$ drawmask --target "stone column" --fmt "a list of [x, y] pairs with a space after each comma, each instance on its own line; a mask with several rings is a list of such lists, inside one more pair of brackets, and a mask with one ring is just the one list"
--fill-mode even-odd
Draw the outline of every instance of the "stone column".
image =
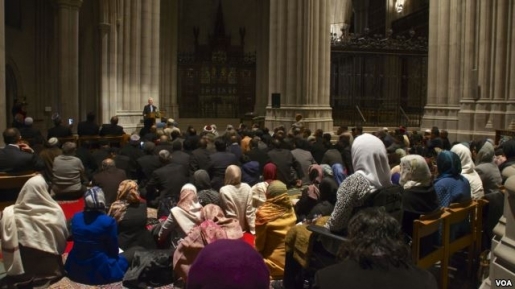
[[[159, 95], [160, 87], [160, 38], [160, 14], [161, 0], [152, 0], [151, 7], [152, 8], [151, 15], [151, 49], [150, 54], [151, 68], [150, 72], [151, 77], [150, 86], [150, 94], [154, 99], [157, 106], [159, 110], [167, 110], [160, 106], [160, 93]], [[165, 17], [169, 17], [167, 14]]]
[[[6, 62], [5, 61], [5, 30], [4, 7], [4, 0], [0, 0], [0, 91], [4, 92], [4, 96], [0, 98], [0, 109], [3, 109], [4, 114], [6, 112], [6, 97], [5, 93], [6, 89], [5, 78], [6, 78], [5, 71]], [[4, 117], [0, 117], [0, 130], [3, 132], [7, 126], [7, 115], [2, 116]], [[0, 138], [0, 146], [4, 146], [3, 138]]]
[[329, 104], [330, 43], [329, 5], [331, 0], [308, 0], [304, 1], [292, 0], [270, 0], [269, 70], [268, 97], [273, 93], [281, 93], [281, 109], [272, 109], [270, 99], [266, 114], [266, 125], [271, 128], [280, 125], [285, 125], [289, 128], [294, 121], [295, 114], [303, 114], [304, 124], [313, 131], [318, 128], [328, 131], [333, 131], [332, 111]]
[[101, 53], [100, 58], [100, 69], [101, 73], [100, 90], [101, 116], [101, 123], [108, 123], [111, 112], [111, 104], [112, 102], [116, 103], [116, 99], [111, 97], [109, 86], [110, 86], [109, 51], [111, 34], [110, 9], [109, 0], [101, 0], [99, 4], [100, 19], [99, 28]]
[[[458, 119], [459, 103], [461, 96], [459, 93], [459, 70], [461, 53], [461, 41], [460, 43], [461, 29], [459, 19], [459, 11], [457, 1], [435, 0], [437, 1], [430, 1], [429, 29], [428, 61], [428, 88], [427, 101], [424, 115], [422, 120], [421, 129], [431, 128], [433, 126], [448, 130], [451, 139], [455, 139], [458, 126]], [[450, 25], [454, 25], [453, 29], [449, 29]]]
[[[512, 257], [515, 256], [515, 205], [515, 176], [508, 178], [505, 184], [507, 191], [505, 195], [505, 199], [503, 216], [505, 220], [505, 231], [500, 241], [494, 248], [492, 246], [492, 253], [490, 267], [490, 276], [483, 283], [480, 288], [482, 289], [491, 288], [500, 288], [502, 287], [513, 288], [515, 281], [515, 269], [514, 271], [515, 259]], [[500, 284], [500, 286], [495, 283], [502, 280], [505, 282], [511, 282], [511, 284]]]
[[270, 0], [263, 0], [257, 2], [258, 24], [257, 34], [256, 65], [256, 101], [254, 110], [255, 116], [262, 116], [266, 114], [266, 108], [269, 96], [268, 94], [269, 68], [269, 51], [270, 21]]
[[57, 47], [58, 53], [58, 94], [59, 104], [57, 105], [58, 111], [61, 115], [63, 119], [72, 118], [77, 119], [79, 116], [79, 53], [78, 49], [79, 35], [79, 10], [83, 0], [55, 0], [57, 8], [57, 35], [58, 43]]
[[160, 33], [161, 37], [160, 42], [160, 81], [160, 109], [165, 110], [166, 112], [166, 117], [170, 117], [175, 119], [179, 119], [179, 111], [177, 101], [177, 62], [178, 40], [178, 30], [179, 20], [178, 22], [179, 1], [170, 0], [161, 1], [161, 13], [167, 17], [160, 17]]

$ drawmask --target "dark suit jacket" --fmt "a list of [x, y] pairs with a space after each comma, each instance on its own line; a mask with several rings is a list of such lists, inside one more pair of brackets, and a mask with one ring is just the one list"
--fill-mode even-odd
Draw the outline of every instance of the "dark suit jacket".
[[[148, 103], [146, 106], [145, 104], [143, 111], [143, 115], [146, 116], [150, 113], [150, 106]], [[153, 105], [152, 104], [153, 109], [153, 112], [156, 112], [157, 111], [157, 107]]]
[[37, 143], [41, 145], [44, 141], [43, 137], [41, 133], [38, 129], [31, 127], [25, 127], [20, 129], [20, 133], [23, 139], [30, 140], [30, 145], [32, 146]]
[[207, 171], [209, 169], [210, 161], [210, 153], [207, 149], [203, 148], [199, 148], [194, 150], [193, 150], [190, 158], [189, 171], [190, 176], [193, 176], [194, 172], [198, 170], [202, 169]]
[[230, 165], [240, 165], [239, 161], [233, 153], [227, 152], [217, 152], [210, 155], [210, 163], [208, 171], [210, 175], [211, 179], [212, 188], [217, 191], [223, 186], [224, 182], [225, 172], [226, 168]]
[[154, 154], [158, 155], [161, 150], [166, 150], [170, 152], [171, 154], [173, 151], [173, 146], [170, 144], [160, 144], [156, 146], [154, 150]]
[[138, 147], [140, 146], [134, 146], [129, 143], [120, 149], [119, 155], [121, 155], [126, 156], [130, 158], [129, 167], [130, 172], [132, 172], [127, 176], [130, 178], [136, 178], [136, 173], [138, 165], [137, 163], [137, 159], [144, 155], [143, 151]]
[[256, 148], [252, 148], [251, 150], [246, 153], [246, 154], [252, 162], [253, 161], [257, 161], [259, 164], [259, 169], [261, 175], [265, 164], [271, 161], [267, 153], [267, 151]]
[[103, 124], [100, 130], [99, 135], [102, 136], [110, 135], [115, 136], [120, 136], [124, 134], [125, 134], [122, 126], [109, 124]]
[[127, 179], [125, 171], [121, 169], [115, 167], [111, 167], [106, 170], [98, 173], [94, 175], [92, 181], [93, 185], [98, 186], [102, 189], [105, 195], [106, 202], [106, 206], [109, 207], [116, 199], [119, 185], [122, 181]]
[[99, 133], [99, 126], [95, 123], [87, 121], [83, 121], [78, 124], [78, 135], [81, 136], [97, 136]]
[[55, 127], [49, 129], [48, 132], [47, 136], [47, 140], [53, 137], [59, 138], [62, 137], [67, 137], [72, 136], [72, 132], [70, 128], [71, 127], [60, 125], [56, 126], [53, 126]]
[[190, 155], [182, 151], [173, 151], [171, 155], [172, 159], [171, 161], [172, 163], [181, 165], [183, 168], [183, 173], [185, 176], [189, 176], [189, 169], [190, 159]]
[[139, 184], [146, 184], [154, 171], [162, 166], [162, 164], [159, 160], [158, 156], [154, 155], [145, 155], [137, 159], [138, 167], [138, 176]]
[[295, 179], [292, 173], [292, 170], [296, 170], [298, 179], [302, 179], [304, 176], [300, 163], [295, 159], [290, 151], [286, 149], [273, 149], [267, 153], [268, 155], [277, 168], [277, 179], [284, 183], [289, 187], [294, 186]]
[[[175, 201], [179, 200], [180, 193], [182, 186], [188, 182], [187, 177], [182, 173], [183, 167], [174, 163], [170, 163], [154, 171], [149, 181], [146, 186], [146, 199], [152, 206], [156, 207], [160, 199], [167, 197], [172, 197]], [[157, 191], [159, 191], [159, 196], [157, 196]]]
[[14, 173], [28, 171], [43, 171], [45, 167], [43, 161], [39, 158], [37, 154], [34, 154], [22, 151], [16, 146], [6, 145], [6, 147], [0, 150], [0, 171], [3, 172]]

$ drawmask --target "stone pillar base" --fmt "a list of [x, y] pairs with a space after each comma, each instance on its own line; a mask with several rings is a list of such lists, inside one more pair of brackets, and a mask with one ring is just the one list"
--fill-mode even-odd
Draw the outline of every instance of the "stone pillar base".
[[286, 129], [290, 129], [292, 124], [294, 123], [296, 114], [301, 114], [303, 117], [304, 127], [309, 129], [313, 132], [317, 129], [323, 129], [324, 132], [333, 132], [334, 128], [332, 116], [332, 108], [327, 106], [292, 106], [288, 107], [284, 106], [279, 109], [275, 109], [270, 106], [266, 107], [265, 126], [271, 130], [277, 126], [284, 125]]
[[443, 129], [447, 130], [449, 134], [449, 138], [451, 142], [457, 140], [457, 135], [459, 128], [458, 118], [459, 106], [439, 106], [427, 105], [424, 109], [424, 115], [421, 122], [420, 130], [430, 129], [434, 126], [437, 126], [440, 130]]

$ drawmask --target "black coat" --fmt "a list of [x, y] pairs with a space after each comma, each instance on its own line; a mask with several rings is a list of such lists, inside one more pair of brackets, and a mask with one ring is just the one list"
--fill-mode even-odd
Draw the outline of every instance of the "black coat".
[[149, 179], [154, 171], [162, 166], [162, 164], [159, 160], [159, 157], [155, 155], [145, 155], [137, 159], [138, 167], [138, 179], [140, 184], [146, 184]]
[[[174, 163], [170, 163], [154, 171], [149, 181], [146, 186], [146, 198], [152, 206], [156, 207], [159, 201], [160, 200], [166, 197], [172, 197], [175, 201], [179, 201], [180, 193], [182, 186], [188, 182], [188, 178], [183, 174], [183, 167]], [[156, 194], [159, 190], [159, 195]]]
[[95, 136], [99, 135], [99, 126], [95, 123], [88, 121], [83, 121], [78, 124], [78, 127], [77, 132], [79, 136]]
[[94, 175], [92, 179], [92, 184], [101, 188], [105, 195], [107, 209], [116, 199], [117, 195], [119, 186], [122, 181], [127, 179], [126, 172], [123, 170], [115, 167], [111, 167]]
[[276, 164], [277, 170], [277, 179], [284, 183], [289, 187], [294, 186], [296, 179], [292, 172], [295, 171], [298, 179], [302, 179], [304, 176], [300, 163], [295, 159], [290, 151], [286, 149], [273, 149], [267, 153], [272, 163]]
[[6, 148], [0, 149], [0, 172], [14, 173], [28, 171], [43, 171], [45, 168], [43, 161], [39, 158], [37, 154], [21, 151], [17, 146], [7, 145], [6, 144]]
[[193, 150], [191, 155], [190, 160], [189, 170], [190, 176], [193, 176], [194, 172], [198, 170], [202, 169], [207, 171], [209, 169], [210, 161], [210, 153], [207, 149], [203, 148], [198, 148], [194, 150]]
[[210, 155], [210, 163], [208, 171], [210, 175], [211, 179], [212, 188], [217, 191], [224, 185], [225, 172], [228, 166], [233, 165], [240, 165], [239, 161], [233, 153], [227, 152], [217, 152]]
[[103, 124], [100, 130], [99, 135], [102, 136], [110, 135], [115, 136], [120, 136], [125, 134], [125, 133], [122, 126], [110, 124]]
[[72, 136], [72, 132], [70, 127], [61, 125], [57, 125], [59, 126], [54, 126], [54, 127], [49, 129], [47, 135], [47, 140], [53, 137], [59, 138], [64, 137], [68, 137]]

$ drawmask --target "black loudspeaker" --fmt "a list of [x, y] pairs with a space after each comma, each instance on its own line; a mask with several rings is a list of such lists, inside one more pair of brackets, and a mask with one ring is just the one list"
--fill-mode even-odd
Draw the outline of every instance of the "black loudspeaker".
[[281, 97], [280, 93], [272, 93], [272, 108], [280, 108], [281, 104]]

